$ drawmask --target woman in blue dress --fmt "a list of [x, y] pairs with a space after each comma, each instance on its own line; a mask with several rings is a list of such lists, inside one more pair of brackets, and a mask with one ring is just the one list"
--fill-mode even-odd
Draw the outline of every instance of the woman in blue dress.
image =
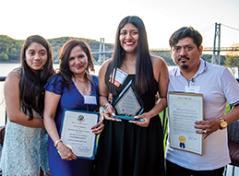
[[9, 73], [6, 79], [4, 87], [4, 92], [8, 121], [7, 119], [5, 138], [2, 152], [1, 163], [2, 175], [7, 176], [40, 176], [40, 170], [43, 170], [45, 173], [49, 171], [47, 152], [47, 134], [44, 128], [43, 121], [44, 97], [44, 86], [46, 83], [48, 78], [54, 73], [51, 48], [48, 42], [43, 37], [36, 35], [28, 37], [23, 44], [21, 52], [21, 66], [15, 69]]
[[[51, 78], [49, 80], [45, 87], [46, 94], [45, 99], [44, 122], [47, 131], [50, 137], [48, 150], [49, 158], [49, 163], [52, 176], [89, 176], [92, 170], [93, 162], [92, 160], [79, 158], [75, 155], [71, 149], [71, 147], [63, 143], [61, 139], [61, 134], [64, 110], [78, 110], [94, 112], [98, 110], [98, 77], [89, 74], [89, 70], [94, 71], [94, 68], [91, 54], [88, 46], [84, 42], [74, 39], [72, 39], [64, 44], [59, 57], [60, 63], [60, 68], [59, 72]], [[103, 129], [103, 124], [101, 120], [96, 125], [92, 127], [92, 132], [96, 134], [100, 133]]]

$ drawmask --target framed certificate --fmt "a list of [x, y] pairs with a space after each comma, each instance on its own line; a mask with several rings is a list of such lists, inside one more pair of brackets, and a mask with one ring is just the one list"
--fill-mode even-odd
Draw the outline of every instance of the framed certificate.
[[133, 117], [142, 113], [144, 109], [143, 110], [143, 105], [142, 101], [135, 91], [134, 90], [131, 85], [132, 81], [130, 81], [124, 88], [119, 95], [115, 100], [113, 103], [113, 105], [116, 111], [116, 115], [113, 117], [126, 120], [139, 120], [141, 119], [136, 119]]
[[182, 150], [195, 153], [201, 155], [202, 155], [202, 140], [203, 138], [202, 134], [198, 134], [196, 133], [196, 129], [194, 128], [195, 122], [196, 121], [204, 120], [203, 119], [203, 94], [193, 93], [171, 92], [168, 95], [168, 102], [169, 124], [169, 142], [171, 147]]
[[93, 159], [94, 159], [95, 155], [96, 145], [96, 136], [93, 132], [92, 134], [91, 128], [98, 122], [99, 118], [99, 114], [97, 113], [89, 112], [77, 111], [69, 110], [65, 110], [64, 115], [63, 123], [62, 127], [61, 138], [64, 143], [64, 144], [69, 145], [72, 149], [73, 153], [77, 156], [82, 158]]

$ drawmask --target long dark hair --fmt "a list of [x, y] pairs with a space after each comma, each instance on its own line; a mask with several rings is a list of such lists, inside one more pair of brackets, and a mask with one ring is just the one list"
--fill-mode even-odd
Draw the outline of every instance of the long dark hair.
[[[48, 78], [54, 73], [52, 57], [52, 50], [47, 40], [42, 37], [38, 35], [32, 35], [27, 38], [24, 43], [21, 50], [20, 61], [21, 59], [20, 78], [19, 88], [20, 90], [20, 101], [21, 107], [23, 112], [29, 116], [30, 121], [33, 117], [33, 110], [40, 114], [41, 117], [43, 115], [44, 105], [44, 86], [47, 81]], [[28, 48], [32, 43], [36, 43], [40, 44], [46, 49], [47, 53], [47, 61], [45, 65], [44, 64], [43, 69], [37, 71], [33, 71], [28, 65], [26, 61], [26, 51]]]
[[81, 48], [85, 53], [87, 55], [88, 61], [88, 65], [86, 69], [86, 73], [85, 76], [90, 82], [91, 80], [89, 72], [91, 71], [95, 71], [94, 68], [93, 59], [89, 46], [83, 41], [76, 39], [70, 39], [65, 43], [61, 49], [59, 56], [60, 66], [59, 74], [63, 77], [64, 83], [66, 84], [68, 88], [71, 86], [71, 80], [73, 76], [74, 76], [69, 67], [69, 64], [70, 54], [73, 48], [77, 46], [81, 47]]
[[148, 46], [147, 35], [144, 23], [143, 22], [138, 16], [128, 16], [124, 18], [123, 18], [119, 24], [117, 29], [115, 41], [115, 45], [113, 54], [112, 59], [113, 57], [112, 65], [113, 63], [113, 68], [120, 68], [123, 62], [123, 58], [125, 57], [125, 52], [123, 48], [121, 46], [119, 38], [120, 34], [120, 30], [128, 23], [132, 24], [138, 29], [139, 37], [138, 41], [138, 45], [136, 49], [136, 75], [135, 84], [136, 90], [140, 93], [144, 93], [148, 90], [150, 89], [150, 85], [152, 85], [153, 79], [153, 71], [151, 59]]

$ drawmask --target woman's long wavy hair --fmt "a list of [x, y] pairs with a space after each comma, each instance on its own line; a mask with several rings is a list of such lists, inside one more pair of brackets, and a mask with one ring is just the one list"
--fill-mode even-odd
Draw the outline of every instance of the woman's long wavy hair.
[[78, 46], [84, 51], [87, 56], [88, 60], [88, 65], [86, 69], [86, 71], [85, 78], [91, 81], [90, 75], [90, 71], [95, 71], [94, 68], [93, 59], [89, 46], [83, 41], [76, 39], [70, 39], [64, 44], [61, 50], [59, 55], [60, 67], [59, 74], [63, 77], [64, 83], [68, 86], [66, 87], [70, 88], [71, 84], [72, 77], [74, 77], [74, 75], [71, 71], [69, 67], [69, 63], [70, 55], [71, 52], [74, 47]]
[[[52, 55], [52, 50], [47, 40], [42, 37], [38, 35], [32, 35], [27, 38], [24, 43], [21, 50], [20, 61], [21, 59], [20, 78], [19, 88], [20, 90], [20, 101], [21, 107], [23, 112], [29, 116], [30, 121], [33, 117], [33, 110], [40, 114], [41, 117], [43, 115], [44, 105], [44, 86], [46, 83], [48, 78], [54, 73]], [[26, 51], [32, 43], [37, 43], [41, 45], [46, 49], [47, 53], [47, 61], [46, 63], [41, 70], [36, 71], [31, 69], [28, 65], [26, 61]]]
[[143, 22], [138, 16], [128, 16], [124, 18], [123, 18], [119, 24], [117, 29], [115, 41], [115, 45], [113, 55], [113, 60], [112, 65], [113, 63], [113, 68], [119, 68], [122, 66], [123, 60], [125, 57], [125, 52], [123, 48], [121, 46], [119, 38], [121, 29], [127, 24], [129, 24], [129, 23], [133, 25], [138, 29], [139, 37], [138, 41], [138, 45], [136, 49], [136, 75], [135, 86], [137, 91], [142, 94], [149, 90], [150, 90], [150, 84], [151, 86], [154, 79], [152, 64], [149, 50], [148, 46], [147, 35], [144, 23]]

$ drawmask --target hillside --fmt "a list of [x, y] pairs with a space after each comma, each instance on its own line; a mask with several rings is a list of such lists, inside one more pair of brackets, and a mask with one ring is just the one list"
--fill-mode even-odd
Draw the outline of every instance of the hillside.
[[[5, 35], [0, 35], [0, 62], [19, 62], [19, 59], [21, 47], [23, 43], [23, 40], [16, 40]], [[60, 37], [58, 38], [48, 39], [48, 40], [51, 45], [53, 49], [54, 63], [58, 62], [58, 52], [60, 48], [64, 43], [72, 37]], [[159, 55], [159, 56], [163, 57], [168, 65], [174, 65], [173, 61], [171, 58], [170, 52], [168, 51], [151, 50], [151, 53], [155, 55]], [[95, 40], [88, 39], [82, 38], [77, 38], [84, 41], [90, 46], [92, 53], [95, 53], [99, 51], [100, 43], [99, 41]], [[93, 54], [95, 64], [101, 64], [104, 60], [105, 59], [99, 58], [99, 54]], [[105, 43], [105, 50], [108, 51], [112, 51], [113, 47], [113, 44], [107, 43]], [[210, 62], [211, 60], [211, 55], [206, 54], [208, 55], [203, 55], [204, 59]], [[111, 57], [111, 53], [107, 53], [103, 55], [106, 59]], [[222, 63], [220, 64], [224, 64], [225, 57], [223, 55], [222, 57]]]
[[[23, 43], [23, 40], [17, 40], [13, 39], [8, 36], [4, 35], [0, 35], [0, 62], [19, 62], [20, 53], [21, 47]], [[54, 61], [57, 62], [58, 53], [59, 49], [61, 48], [66, 41], [74, 37], [62, 37], [58, 38], [48, 39], [48, 40], [51, 45], [53, 49], [53, 51]], [[92, 52], [97, 52], [99, 49], [100, 42], [99, 41], [81, 38], [77, 38], [84, 41], [90, 46]], [[112, 50], [113, 46], [112, 44], [105, 43], [105, 49], [108, 50]], [[93, 58], [97, 61], [98, 60], [97, 56], [96, 56]]]

